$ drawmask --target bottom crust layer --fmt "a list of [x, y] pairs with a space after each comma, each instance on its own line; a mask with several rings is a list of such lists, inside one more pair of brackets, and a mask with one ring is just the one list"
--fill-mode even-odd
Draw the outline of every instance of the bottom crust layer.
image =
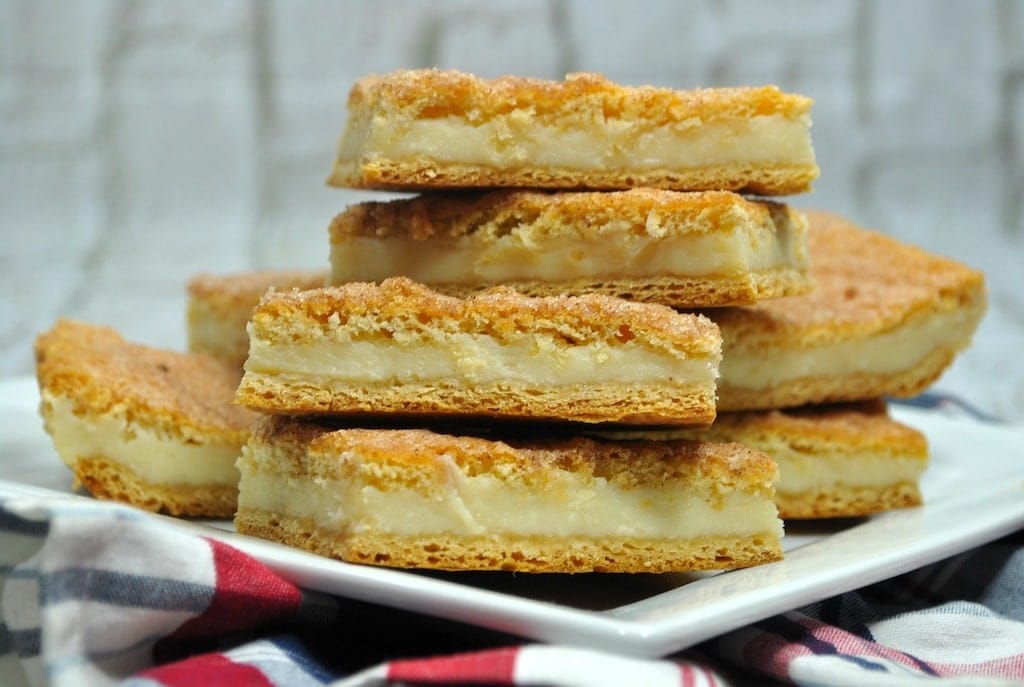
[[599, 390], [582, 386], [555, 389], [498, 385], [465, 386], [441, 382], [434, 384], [383, 384], [359, 386], [340, 381], [281, 374], [271, 375], [247, 371], [238, 389], [238, 401], [247, 407], [272, 413], [295, 414], [378, 414], [455, 416], [467, 414], [503, 418], [560, 419], [592, 423], [708, 425], [716, 418], [714, 386], [679, 383], [675, 386], [623, 385]]
[[655, 573], [741, 568], [781, 560], [782, 552], [779, 538], [769, 533], [747, 537], [724, 537], [660, 540], [610, 538], [599, 540], [499, 534], [467, 537], [446, 535], [428, 536], [405, 536], [382, 533], [341, 534], [316, 527], [312, 521], [259, 510], [242, 509], [235, 517], [237, 532], [277, 542], [348, 562], [393, 567], [451, 570], [493, 570], [546, 573], [614, 572]]
[[224, 518], [231, 518], [237, 509], [238, 485], [181, 484], [169, 485], [150, 483], [140, 478], [134, 471], [120, 463], [105, 457], [78, 458], [72, 469], [74, 476], [74, 488], [84, 488], [97, 499], [126, 503], [148, 511], [165, 513], [176, 516]]
[[758, 195], [789, 195], [808, 191], [820, 172], [814, 162], [739, 162], [705, 165], [684, 170], [663, 168], [587, 170], [550, 166], [520, 166], [514, 169], [496, 169], [490, 166], [455, 162], [437, 163], [434, 159], [419, 157], [396, 159], [375, 156], [372, 160], [337, 160], [328, 180], [330, 185], [348, 188], [410, 191], [443, 188], [491, 188], [495, 187], [618, 190], [639, 187], [698, 190], [726, 190]]
[[777, 492], [774, 497], [781, 519], [805, 519], [851, 517], [859, 517], [894, 509], [921, 505], [922, 499], [918, 484], [909, 482], [903, 482], [883, 487], [853, 487], [842, 485], [835, 485], [821, 491], [793, 494]]
[[[766, 299], [805, 294], [814, 287], [810, 277], [797, 269], [784, 268], [772, 271], [686, 277], [679, 276], [638, 279], [614, 277], [545, 282], [539, 281], [511, 281], [504, 284], [528, 296], [539, 297], [553, 296], [565, 293], [597, 293], [642, 302], [658, 303], [681, 309], [733, 305], [750, 305]], [[467, 298], [495, 285], [429, 284], [431, 288], [448, 295]]]

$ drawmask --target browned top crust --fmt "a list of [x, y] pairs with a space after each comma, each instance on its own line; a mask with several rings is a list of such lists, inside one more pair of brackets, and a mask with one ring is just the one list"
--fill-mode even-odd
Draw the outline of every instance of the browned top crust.
[[230, 308], [256, 305], [260, 297], [270, 289], [288, 289], [292, 288], [307, 289], [325, 285], [327, 278], [327, 270], [269, 270], [226, 275], [202, 274], [195, 275], [187, 282], [187, 293], [191, 299], [203, 299]]
[[744, 441], [746, 437], [780, 436], [794, 446], [819, 446], [823, 443], [840, 444], [859, 451], [870, 450], [926, 459], [928, 455], [927, 438], [918, 431], [891, 418], [886, 403], [881, 400], [853, 403], [813, 405], [781, 410], [730, 412], [719, 413], [714, 424], [700, 435], [709, 440], [721, 440], [727, 436], [732, 441]]
[[505, 76], [490, 80], [452, 70], [423, 69], [419, 70], [400, 70], [384, 75], [371, 75], [359, 80], [352, 88], [348, 102], [349, 108], [378, 107], [384, 102], [394, 107], [416, 110], [416, 117], [441, 118], [454, 115], [475, 119], [484, 119], [528, 107], [536, 116], [589, 109], [602, 119], [644, 119], [658, 125], [673, 123], [696, 127], [703, 120], [777, 114], [795, 118], [809, 112], [813, 101], [805, 96], [782, 93], [776, 86], [682, 90], [645, 86], [630, 87], [615, 84], [598, 73], [572, 73], [560, 82], [513, 76]]
[[310, 421], [279, 416], [265, 416], [253, 430], [253, 444], [292, 445], [291, 458], [306, 466], [295, 465], [287, 472], [295, 474], [306, 472], [326, 477], [338, 477], [352, 469], [351, 462], [356, 455], [361, 463], [376, 463], [387, 469], [420, 468], [437, 469], [443, 482], [446, 462], [452, 461], [467, 474], [492, 474], [500, 478], [530, 479], [532, 475], [554, 470], [572, 472], [584, 477], [604, 478], [625, 489], [648, 483], [662, 485], [667, 481], [706, 479], [731, 489], [773, 483], [777, 478], [777, 466], [773, 460], [760, 451], [737, 444], [681, 440], [667, 441], [611, 441], [580, 437], [543, 441], [504, 441], [436, 433], [425, 429], [331, 429]]
[[807, 347], [884, 332], [900, 325], [918, 313], [965, 308], [985, 309], [985, 275], [960, 263], [858, 226], [838, 215], [821, 211], [806, 211], [809, 221], [808, 246], [815, 289], [808, 294], [766, 301], [747, 307], [717, 309], [708, 313], [720, 327], [727, 345], [752, 349], [783, 343]]
[[525, 331], [553, 331], [561, 334], [569, 345], [596, 340], [625, 343], [634, 339], [661, 341], [692, 354], [719, 357], [720, 337], [716, 326], [703, 316], [681, 314], [666, 306], [634, 302], [597, 294], [573, 296], [529, 297], [507, 287], [496, 287], [467, 299], [446, 296], [404, 277], [393, 277], [378, 284], [358, 282], [312, 290], [270, 293], [264, 297], [253, 313], [252, 325], [261, 337], [291, 340], [293, 335], [308, 336], [310, 323], [325, 329], [346, 324], [350, 327], [425, 329], [484, 332], [500, 339]]
[[[760, 226], [767, 223], [795, 222], [786, 206], [779, 203], [747, 200], [738, 194], [726, 191], [682, 192], [637, 187], [628, 191], [547, 193], [541, 191], [501, 190], [479, 193], [434, 193], [383, 202], [366, 202], [353, 205], [335, 217], [330, 227], [332, 241], [351, 236], [408, 236], [416, 240], [427, 240], [435, 236], [453, 238], [485, 230], [497, 234], [523, 224], [534, 224], [553, 233], [583, 237], [599, 236], [615, 228], [627, 226], [630, 232], [644, 234], [705, 234], [729, 229], [739, 225]], [[655, 226], [647, 223], [651, 211], [663, 212], [662, 221]], [[537, 223], [542, 216], [553, 221]]]
[[240, 373], [238, 369], [203, 354], [184, 354], [127, 342], [113, 329], [60, 318], [53, 328], [37, 337], [35, 348], [37, 376], [41, 391], [71, 400], [77, 411], [87, 414], [126, 412], [129, 416], [177, 434], [183, 431], [232, 435], [237, 443], [242, 443], [256, 414], [233, 404]]

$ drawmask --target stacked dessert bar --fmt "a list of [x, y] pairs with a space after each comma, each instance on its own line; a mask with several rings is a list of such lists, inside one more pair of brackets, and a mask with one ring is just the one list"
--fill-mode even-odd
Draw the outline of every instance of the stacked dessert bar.
[[919, 480], [928, 463], [928, 448], [924, 435], [889, 418], [884, 397], [907, 398], [925, 391], [968, 344], [986, 309], [984, 275], [961, 264], [861, 228], [832, 213], [809, 211], [810, 229], [808, 241], [815, 287], [811, 293], [740, 308], [727, 308], [707, 313], [720, 327], [723, 338], [723, 360], [718, 387], [719, 417], [711, 428], [681, 435], [710, 439], [737, 441], [766, 450], [779, 464], [781, 477], [775, 497], [784, 518], [854, 517], [921, 503]]
[[677, 438], [609, 437], [601, 433], [628, 428], [705, 427], [714, 420], [722, 339], [718, 327], [693, 309], [750, 304], [811, 291], [804, 216], [779, 203], [747, 199], [735, 191], [777, 194], [806, 190], [817, 172], [809, 137], [809, 99], [768, 88], [685, 92], [617, 86], [593, 75], [576, 75], [559, 84], [511, 77], [488, 82], [460, 73], [426, 70], [363, 79], [351, 92], [349, 119], [331, 182], [348, 187], [422, 192], [418, 197], [351, 206], [331, 223], [331, 269], [326, 288], [273, 292], [260, 300], [249, 323], [249, 351], [237, 397], [242, 405], [265, 414], [241, 458], [237, 529], [347, 560], [398, 566], [535, 571], [673, 571], [745, 566], [779, 558], [782, 527], [774, 504], [775, 464], [765, 453], [739, 444]]

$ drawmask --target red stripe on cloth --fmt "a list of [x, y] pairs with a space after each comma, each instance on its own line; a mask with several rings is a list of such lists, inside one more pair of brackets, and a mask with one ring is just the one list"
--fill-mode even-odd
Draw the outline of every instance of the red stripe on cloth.
[[136, 677], [152, 680], [165, 687], [192, 687], [196, 685], [216, 685], [220, 687], [274, 687], [273, 683], [257, 668], [249, 665], [236, 663], [221, 654], [212, 653], [194, 657], [140, 673]]
[[218, 636], [230, 632], [252, 628], [271, 620], [290, 616], [299, 608], [302, 598], [301, 591], [294, 585], [282, 579], [258, 561], [226, 544], [213, 540], [207, 540], [212, 549], [216, 575], [216, 589], [209, 605], [204, 612], [183, 624], [171, 637], [176, 639]]
[[763, 632], [748, 641], [742, 651], [741, 658], [743, 665], [753, 667], [778, 679], [789, 679], [789, 667], [797, 658], [819, 655], [847, 656], [852, 658], [868, 660], [873, 657], [883, 658], [924, 674], [922, 663], [902, 652], [863, 638], [850, 632], [809, 617], [791, 618], [793, 623], [803, 627], [807, 637], [821, 644], [811, 646], [805, 638], [793, 641], [772, 632]]
[[1024, 653], [1013, 655], [977, 663], [938, 663], [932, 662], [928, 664], [942, 677], [979, 677], [1013, 679], [1024, 681]]
[[[696, 687], [701, 684], [706, 684], [710, 687], [717, 687], [718, 683], [712, 670], [705, 668], [698, 664], [679, 663], [681, 682], [682, 687]], [[699, 681], [700, 676], [704, 678], [703, 681]]]
[[810, 618], [805, 618], [800, 621], [810, 632], [814, 637], [834, 646], [840, 655], [862, 658], [879, 657], [920, 672], [926, 674], [925, 670], [933, 667], [901, 651], [864, 638], [840, 628], [825, 623], [819, 620]]
[[882, 658], [916, 671], [922, 675], [927, 674], [924, 663], [903, 652], [864, 638], [848, 631], [809, 617], [792, 618], [793, 623], [803, 627], [809, 637], [821, 644], [811, 647], [805, 639], [791, 641], [773, 632], [763, 632], [748, 641], [742, 651], [741, 658], [743, 665], [755, 668], [779, 679], [788, 679], [790, 665], [798, 658], [810, 656], [842, 656], [863, 660]]
[[741, 652], [741, 662], [743, 666], [755, 668], [778, 679], [789, 679], [789, 665], [798, 657], [814, 655], [812, 651], [802, 643], [790, 642], [775, 633], [761, 632], [746, 643]]
[[515, 664], [519, 651], [518, 647], [503, 648], [450, 656], [395, 661], [388, 664], [387, 675], [388, 680], [448, 684], [485, 683], [497, 685], [514, 685]]

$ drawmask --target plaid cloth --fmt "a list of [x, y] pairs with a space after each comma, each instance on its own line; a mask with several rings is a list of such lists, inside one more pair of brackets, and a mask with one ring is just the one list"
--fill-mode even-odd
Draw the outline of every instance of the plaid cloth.
[[515, 645], [512, 638], [462, 628], [461, 633], [445, 622], [305, 591], [278, 577], [256, 560], [219, 541], [189, 534], [160, 520], [115, 504], [11, 497], [0, 500], [0, 680], [3, 684], [114, 685], [153, 687], [204, 684], [233, 685], [402, 684], [695, 685], [766, 684], [767, 678], [802, 685], [920, 685], [922, 680], [947, 678], [942, 684], [1021, 684], [1024, 679], [1024, 532], [908, 574], [738, 629], [667, 660], [638, 660], [565, 646]]

